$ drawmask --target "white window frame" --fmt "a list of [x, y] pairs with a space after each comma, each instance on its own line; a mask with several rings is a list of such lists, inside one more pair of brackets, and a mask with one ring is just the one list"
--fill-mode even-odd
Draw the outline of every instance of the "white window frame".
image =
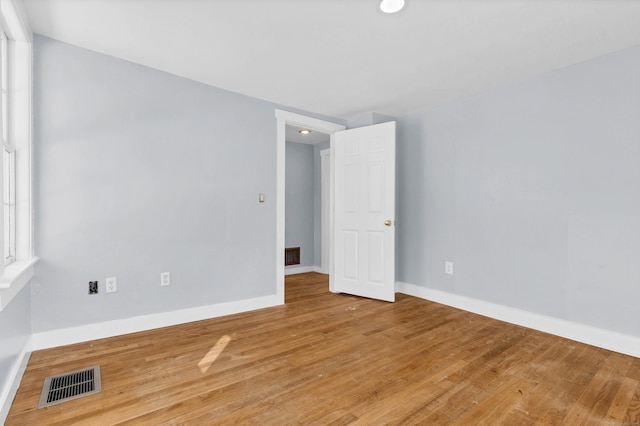
[[[7, 37], [8, 83], [7, 91], [8, 147], [13, 151], [15, 187], [14, 197], [15, 213], [15, 231], [5, 230], [4, 207], [2, 211], [3, 220], [0, 220], [0, 239], [4, 242], [4, 232], [15, 232], [15, 247], [11, 262], [5, 265], [5, 261], [0, 261], [0, 311], [7, 307], [10, 302], [33, 277], [34, 265], [38, 260], [33, 254], [32, 165], [32, 114], [31, 110], [32, 86], [32, 35], [24, 7], [20, 0], [0, 0], [0, 27]], [[0, 184], [4, 189], [4, 160], [0, 164]], [[4, 243], [0, 247], [2, 259], [6, 259]], [[0, 103], [0, 114], [3, 107]]]
[[1, 118], [0, 123], [2, 144], [3, 148], [2, 152], [3, 160], [3, 209], [4, 219], [3, 223], [4, 263], [5, 266], [16, 261], [15, 252], [16, 247], [15, 236], [15, 188], [15, 149], [9, 136], [9, 132], [10, 126], [8, 121], [9, 113], [8, 109], [9, 99], [8, 58], [8, 38], [0, 24], [0, 40], [1, 38], [0, 58], [2, 65], [0, 72], [0, 100], [0, 114]]

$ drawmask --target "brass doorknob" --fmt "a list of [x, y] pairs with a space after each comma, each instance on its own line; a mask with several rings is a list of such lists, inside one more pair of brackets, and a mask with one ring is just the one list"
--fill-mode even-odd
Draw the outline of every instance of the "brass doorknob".
[[391, 220], [385, 220], [384, 224], [386, 225], [384, 226], [391, 226], [392, 222]]

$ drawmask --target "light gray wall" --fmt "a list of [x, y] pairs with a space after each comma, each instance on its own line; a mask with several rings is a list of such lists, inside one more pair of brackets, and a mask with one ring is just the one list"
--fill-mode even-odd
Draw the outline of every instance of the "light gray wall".
[[[31, 314], [29, 284], [19, 292], [9, 304], [0, 314], [0, 396], [11, 384], [10, 379], [14, 378], [10, 374], [16, 366], [19, 361], [19, 357], [27, 344], [31, 330]], [[0, 422], [3, 421], [8, 413], [9, 405], [12, 401], [7, 401], [6, 406], [0, 407]]]
[[321, 201], [322, 191], [321, 158], [320, 153], [321, 151], [330, 147], [330, 142], [328, 138], [327, 141], [319, 143], [313, 146], [313, 162], [314, 184], [314, 265], [319, 268], [322, 266], [322, 205]]
[[[448, 105], [439, 109], [411, 114], [398, 121], [398, 280], [632, 335], [640, 336], [640, 284], [640, 47], [636, 47], [548, 74], [526, 82]], [[444, 260], [455, 261], [455, 276], [444, 275]]]
[[[35, 36], [34, 90], [36, 251], [40, 258], [32, 288], [33, 328], [35, 332], [275, 294], [275, 257], [276, 123], [273, 104], [242, 96], [42, 37]], [[104, 278], [118, 277], [118, 293], [104, 294]], [[87, 282], [100, 280], [100, 295], [87, 296]], [[172, 286], [160, 287], [160, 272], [172, 272]], [[258, 203], [258, 193], [266, 193], [266, 203]]]
[[313, 158], [314, 150], [312, 145], [292, 142], [286, 142], [286, 165], [285, 188], [285, 247], [300, 247], [301, 262], [299, 266], [314, 266], [314, 163]]
[[367, 126], [389, 122], [396, 119], [393, 117], [374, 112], [367, 112], [351, 118], [349, 119], [347, 124], [349, 129], [357, 128]]

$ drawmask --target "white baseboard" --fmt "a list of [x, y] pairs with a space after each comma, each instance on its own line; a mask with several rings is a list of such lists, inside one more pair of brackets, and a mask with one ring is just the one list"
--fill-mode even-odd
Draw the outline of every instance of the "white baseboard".
[[290, 275], [304, 273], [313, 272], [317, 272], [315, 266], [287, 266], [289, 267], [285, 267], [285, 275]]
[[8, 377], [4, 387], [1, 391], [0, 396], [0, 424], [4, 424], [9, 413], [13, 401], [18, 390], [21, 379], [24, 374], [31, 353], [29, 349], [31, 346], [30, 342], [31, 338], [29, 338], [24, 348], [18, 358]]
[[35, 333], [31, 337], [30, 350], [37, 350], [111, 337], [196, 321], [227, 315], [276, 306], [284, 304], [282, 299], [275, 295], [257, 298], [173, 311], [147, 315], [130, 318], [90, 324], [81, 326]]
[[522, 326], [617, 352], [640, 358], [640, 338], [579, 323], [547, 316], [505, 306], [466, 297], [438, 290], [407, 283], [397, 282], [396, 287], [397, 292], [421, 298], [457, 308], [488, 317]]

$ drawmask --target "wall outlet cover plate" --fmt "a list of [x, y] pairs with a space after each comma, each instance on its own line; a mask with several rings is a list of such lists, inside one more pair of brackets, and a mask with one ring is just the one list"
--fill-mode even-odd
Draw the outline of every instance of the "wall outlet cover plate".
[[117, 281], [116, 277], [110, 277], [112, 278], [107, 278], [105, 281], [106, 293], [112, 293], [117, 291]]

